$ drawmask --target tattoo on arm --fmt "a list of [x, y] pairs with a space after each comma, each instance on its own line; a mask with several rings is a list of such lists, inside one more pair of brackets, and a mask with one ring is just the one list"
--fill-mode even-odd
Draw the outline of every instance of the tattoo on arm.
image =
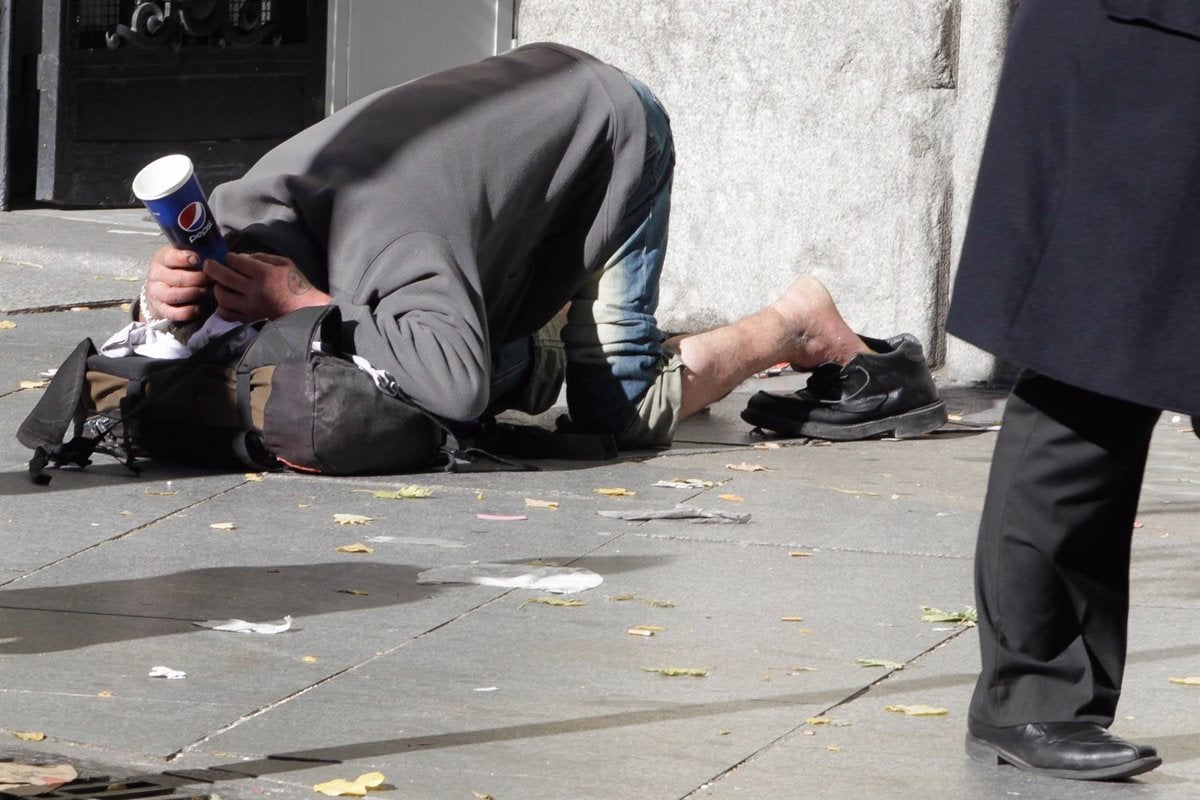
[[312, 289], [312, 284], [301, 274], [297, 268], [290, 267], [287, 277], [287, 286], [290, 292], [294, 295], [303, 295]]

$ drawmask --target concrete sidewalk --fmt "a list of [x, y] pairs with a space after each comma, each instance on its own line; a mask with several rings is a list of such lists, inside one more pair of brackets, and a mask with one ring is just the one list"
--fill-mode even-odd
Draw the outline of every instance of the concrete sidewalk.
[[[379, 770], [390, 787], [377, 796], [429, 800], [663, 800], [679, 798], [1192, 798], [1200, 792], [1200, 690], [1168, 679], [1200, 674], [1195, 567], [1200, 450], [1187, 422], [1165, 414], [1157, 431], [1135, 540], [1131, 662], [1116, 732], [1159, 745], [1165, 766], [1131, 783], [1094, 785], [1044, 779], [968, 762], [962, 751], [966, 707], [978, 662], [973, 628], [922, 620], [922, 606], [958, 611], [972, 604], [971, 553], [1003, 392], [943, 386], [956, 421], [924, 439], [833, 444], [785, 440], [770, 450], [736, 417], [751, 392], [802, 386], [799, 374], [753, 381], [684, 428], [674, 449], [601, 464], [544, 463], [545, 471], [332, 478], [283, 473], [252, 476], [150, 464], [137, 479], [102, 457], [87, 470], [60, 470], [47, 488], [26, 479], [27, 452], [11, 436], [42, 390], [18, 387], [59, 363], [84, 336], [102, 338], [125, 321], [115, 304], [135, 293], [141, 265], [159, 242], [141, 212], [35, 212], [0, 214], [0, 318], [17, 324], [0, 332], [0, 715], [0, 758], [69, 763], [101, 788], [72, 796], [316, 797], [313, 784]], [[417, 581], [426, 569], [476, 563], [552, 564], [593, 570], [604, 583], [570, 597], [582, 606], [543, 605], [544, 591]], [[680, 503], [753, 515], [746, 525], [609, 519], [597, 511], [663, 509]], [[294, 626], [274, 636], [197, 628], [205, 620], [275, 621], [289, 615]], [[434, 490], [428, 499], [386, 499], [374, 495], [413, 482]], [[664, 489], [657, 481], [690, 478], [712, 481], [710, 488]], [[906, 716], [888, 706], [943, 707], [944, 716]], [[187, 672], [182, 681], [148, 677], [157, 664]], [[704, 669], [705, 677], [663, 675], [670, 668]], [[341, 525], [334, 514], [369, 516], [364, 525]], [[526, 498], [558, 502], [558, 509], [527, 507]], [[354, 542], [374, 548], [368, 555], [340, 552]], [[44, 741], [20, 741], [15, 732], [43, 732]], [[630, 635], [635, 626], [659, 626], [654, 636]], [[617, 486], [632, 494], [614, 498], [595, 491]], [[861, 658], [904, 666], [861, 666]]]

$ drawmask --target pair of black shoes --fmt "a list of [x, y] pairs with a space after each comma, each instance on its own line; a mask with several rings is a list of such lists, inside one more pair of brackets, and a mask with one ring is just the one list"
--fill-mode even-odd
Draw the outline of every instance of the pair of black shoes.
[[944, 403], [940, 400], [919, 341], [909, 333], [884, 340], [860, 337], [875, 353], [857, 355], [844, 366], [833, 363], [824, 364], [814, 370], [804, 389], [791, 393], [757, 392], [741, 415], [745, 421], [757, 427], [782, 434], [840, 441], [856, 440], [889, 433], [898, 438], [917, 437], [938, 428], [948, 419]]
[[1081, 780], [1121, 780], [1149, 771], [1161, 764], [1161, 759], [1153, 746], [1129, 742], [1116, 736], [1100, 725], [1086, 722], [1056, 722], [1034, 723], [1008, 727], [990, 726], [970, 717], [965, 750], [973, 760], [994, 764], [1010, 764], [1028, 772], [1051, 777]]

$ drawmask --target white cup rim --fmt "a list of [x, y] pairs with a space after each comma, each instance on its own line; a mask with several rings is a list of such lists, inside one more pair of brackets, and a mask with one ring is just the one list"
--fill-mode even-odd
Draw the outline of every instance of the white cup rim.
[[193, 163], [188, 156], [181, 154], [173, 154], [159, 158], [142, 168], [133, 181], [132, 188], [135, 195], [140, 201], [153, 201], [168, 196], [184, 185], [193, 175]]

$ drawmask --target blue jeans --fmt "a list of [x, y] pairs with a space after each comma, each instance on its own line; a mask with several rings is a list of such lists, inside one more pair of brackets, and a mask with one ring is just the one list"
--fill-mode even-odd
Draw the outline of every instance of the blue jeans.
[[626, 75], [642, 101], [646, 118], [647, 137], [642, 180], [627, 204], [619, 230], [625, 240], [573, 297], [562, 336], [567, 360], [566, 380], [568, 408], [573, 422], [582, 427], [612, 434], [626, 447], [669, 445], [678, 403], [678, 387], [664, 380], [664, 372], [679, 372], [662, 345], [664, 338], [656, 319], [659, 284], [667, 245], [672, 179], [675, 157], [669, 118], [660, 103], [644, 84]]
[[[642, 100], [646, 118], [647, 138], [642, 179], [627, 204], [617, 233], [624, 241], [573, 296], [562, 336], [567, 362], [566, 375], [568, 409], [573, 422], [582, 429], [612, 434], [625, 447], [667, 446], [674, 432], [681, 382], [681, 363], [663, 348], [663, 336], [655, 317], [658, 301], [658, 289], [667, 242], [672, 177], [675, 160], [669, 117], [651, 91], [637, 79], [625, 76]], [[498, 347], [492, 358], [492, 398], [501, 398], [527, 378], [531, 349], [527, 338]]]

